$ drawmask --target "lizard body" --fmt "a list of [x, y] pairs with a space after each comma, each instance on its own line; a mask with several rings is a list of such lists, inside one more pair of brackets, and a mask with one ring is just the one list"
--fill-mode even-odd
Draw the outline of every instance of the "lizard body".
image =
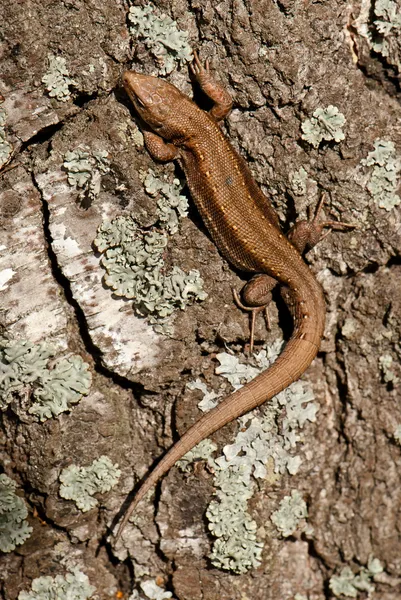
[[218, 406], [201, 417], [164, 456], [145, 480], [126, 512], [117, 534], [117, 538], [138, 502], [180, 458], [201, 441], [231, 421], [262, 404], [284, 389], [301, 376], [316, 356], [323, 335], [325, 322], [325, 303], [322, 289], [300, 254], [304, 249], [315, 244], [324, 224], [311, 230], [306, 227], [291, 243], [282, 233], [273, 207], [254, 181], [248, 167], [223, 134], [218, 123], [231, 109], [231, 101], [226, 92], [211, 78], [208, 68], [204, 69], [195, 56], [194, 72], [202, 88], [216, 104], [208, 114], [174, 86], [161, 79], [129, 71], [125, 72], [123, 78], [125, 88], [142, 121], [146, 146], [153, 157], [160, 160], [178, 159], [185, 173], [190, 192], [206, 226], [222, 255], [238, 269], [255, 274], [264, 274], [266, 293], [260, 294], [267, 299], [255, 302], [258, 306], [268, 303], [267, 295], [277, 282], [284, 287], [284, 295], [294, 320], [293, 334], [281, 354], [269, 369], [222, 401]]

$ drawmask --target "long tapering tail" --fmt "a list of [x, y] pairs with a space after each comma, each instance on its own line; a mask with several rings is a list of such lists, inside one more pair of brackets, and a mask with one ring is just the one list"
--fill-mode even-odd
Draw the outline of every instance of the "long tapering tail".
[[243, 387], [226, 398], [215, 408], [201, 417], [164, 456], [145, 480], [130, 504], [119, 527], [116, 537], [117, 541], [127, 522], [137, 505], [146, 494], [171, 467], [189, 451], [204, 439], [228, 423], [267, 401], [298, 379], [308, 367], [316, 355], [323, 332], [322, 327], [314, 332], [313, 339], [305, 339], [301, 327], [289, 341], [282, 353], [268, 370], [261, 374]]

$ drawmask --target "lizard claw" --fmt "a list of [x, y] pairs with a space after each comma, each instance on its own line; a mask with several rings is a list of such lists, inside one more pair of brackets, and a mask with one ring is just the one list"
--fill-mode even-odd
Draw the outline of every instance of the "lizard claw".
[[199, 58], [198, 53], [194, 50], [194, 59], [190, 66], [191, 73], [192, 73], [198, 82], [202, 79], [210, 75], [210, 64], [208, 59], [206, 59], [204, 67], [202, 63]]

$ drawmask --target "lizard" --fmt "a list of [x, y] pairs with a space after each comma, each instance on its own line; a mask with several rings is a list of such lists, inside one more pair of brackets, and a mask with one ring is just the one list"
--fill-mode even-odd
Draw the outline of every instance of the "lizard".
[[243, 387], [231, 394], [194, 423], [160, 460], [144, 481], [128, 506], [117, 532], [116, 539], [120, 536], [130, 516], [141, 499], [178, 460], [200, 442], [228, 423], [266, 402], [301, 376], [316, 356], [324, 333], [326, 308], [322, 288], [302, 256], [303, 252], [313, 247], [322, 237], [323, 227], [338, 228], [350, 225], [336, 221], [319, 222], [319, 215], [323, 201], [322, 197], [313, 218], [297, 222], [287, 236], [283, 235], [275, 209], [255, 182], [245, 161], [233, 147], [220, 128], [220, 123], [229, 113], [232, 107], [232, 99], [224, 87], [212, 77], [208, 60], [203, 66], [195, 52], [191, 72], [203, 92], [214, 104], [208, 112], [198, 107], [189, 97], [165, 80], [133, 71], [125, 71], [122, 78], [124, 87], [140, 120], [147, 150], [154, 159], [163, 162], [178, 160], [184, 172], [191, 196], [214, 242], [222, 255], [237, 269], [254, 275], [242, 290], [242, 300], [236, 295], [237, 303], [243, 308], [252, 312], [251, 347], [253, 343], [254, 315], [268, 306], [273, 288], [279, 283], [282, 287], [282, 294], [291, 312], [294, 324], [292, 334], [281, 354], [269, 368]]

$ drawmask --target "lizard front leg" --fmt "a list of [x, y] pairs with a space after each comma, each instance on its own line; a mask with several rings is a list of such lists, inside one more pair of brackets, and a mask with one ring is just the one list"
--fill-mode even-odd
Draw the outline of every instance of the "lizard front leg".
[[205, 94], [214, 104], [209, 114], [218, 122], [224, 119], [230, 112], [233, 104], [231, 96], [220, 82], [216, 81], [210, 73], [210, 65], [207, 59], [205, 63], [205, 66], [203, 66], [196, 52], [194, 52], [194, 62], [190, 67], [191, 71], [199, 85], [201, 89]]
[[145, 130], [142, 132], [144, 137], [144, 141], [146, 148], [153, 159], [163, 162], [168, 162], [177, 159], [179, 156], [179, 150], [174, 144], [166, 142], [164, 139], [153, 132]]

